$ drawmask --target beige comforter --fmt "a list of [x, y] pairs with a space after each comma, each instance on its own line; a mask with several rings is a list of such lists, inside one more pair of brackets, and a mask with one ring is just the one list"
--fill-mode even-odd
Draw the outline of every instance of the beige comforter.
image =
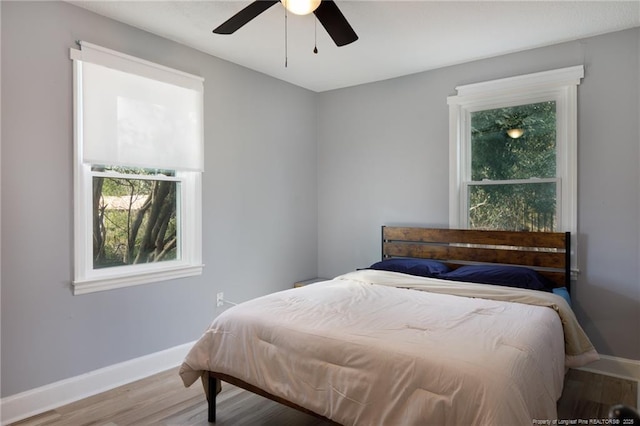
[[561, 394], [565, 367], [578, 366], [597, 359], [597, 355], [565, 301], [560, 296], [524, 290], [437, 280], [389, 272], [364, 270], [346, 274], [333, 280], [273, 294], [249, 301], [230, 309], [219, 316], [189, 352], [179, 372], [187, 387], [197, 380], [203, 371], [215, 371], [233, 376], [345, 425], [390, 425], [531, 424], [533, 419], [556, 419], [556, 402]]

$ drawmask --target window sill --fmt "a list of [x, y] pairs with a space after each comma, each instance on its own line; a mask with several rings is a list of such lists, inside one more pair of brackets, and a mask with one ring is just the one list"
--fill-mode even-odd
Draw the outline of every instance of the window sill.
[[203, 265], [189, 265], [185, 266], [181, 266], [164, 269], [127, 274], [126, 276], [121, 275], [108, 277], [90, 278], [73, 281], [73, 294], [78, 295], [91, 293], [120, 288], [133, 286], [155, 282], [175, 279], [198, 275], [202, 274]]

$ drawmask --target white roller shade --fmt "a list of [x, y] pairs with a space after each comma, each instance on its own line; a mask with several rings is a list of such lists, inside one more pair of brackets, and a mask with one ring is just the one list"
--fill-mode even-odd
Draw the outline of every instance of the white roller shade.
[[72, 50], [72, 58], [78, 61], [78, 75], [81, 92], [79, 110], [82, 121], [82, 158], [85, 163], [129, 166], [151, 168], [203, 171], [203, 80], [198, 77], [82, 42], [82, 51]]

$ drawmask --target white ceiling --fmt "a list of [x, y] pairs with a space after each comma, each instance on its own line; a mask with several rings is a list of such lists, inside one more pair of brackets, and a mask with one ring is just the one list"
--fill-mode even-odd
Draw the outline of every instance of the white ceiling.
[[315, 24], [314, 16], [288, 15], [287, 42], [288, 67], [285, 67], [285, 30], [284, 9], [278, 3], [231, 35], [212, 34], [212, 30], [253, 0], [105, 1], [68, 1], [103, 15], [274, 77], [318, 92], [386, 79], [446, 66], [605, 33], [640, 26], [640, 1], [417, 1], [336, 0], [337, 4], [358, 35], [360, 40], [343, 47], [336, 47], [321, 25], [317, 23], [317, 55], [313, 53]]

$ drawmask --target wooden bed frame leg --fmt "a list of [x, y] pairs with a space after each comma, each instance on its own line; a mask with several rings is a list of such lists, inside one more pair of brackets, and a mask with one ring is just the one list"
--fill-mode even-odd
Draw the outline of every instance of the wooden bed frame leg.
[[220, 389], [219, 379], [213, 377], [209, 374], [208, 381], [208, 396], [209, 394], [208, 403], [208, 422], [212, 423], [216, 423], [216, 399], [219, 387]]

